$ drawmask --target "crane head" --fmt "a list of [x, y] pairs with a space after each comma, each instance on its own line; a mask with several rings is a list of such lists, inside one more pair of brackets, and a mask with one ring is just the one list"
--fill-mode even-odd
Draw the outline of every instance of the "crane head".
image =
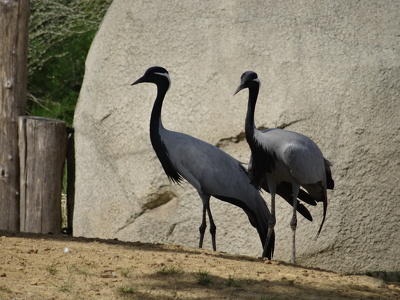
[[256, 73], [252, 71], [245, 71], [241, 76], [241, 82], [236, 91], [234, 94], [235, 95], [240, 91], [246, 88], [249, 88], [251, 85], [256, 84], [260, 85], [260, 81], [258, 78], [257, 73]]
[[157, 66], [155, 66], [148, 69], [147, 69], [143, 76], [141, 77], [133, 83], [130, 85], [137, 85], [135, 84], [146, 82], [158, 84], [158, 83], [163, 82], [166, 78], [168, 81], [168, 86], [169, 86], [171, 82], [168, 71], [165, 68]]

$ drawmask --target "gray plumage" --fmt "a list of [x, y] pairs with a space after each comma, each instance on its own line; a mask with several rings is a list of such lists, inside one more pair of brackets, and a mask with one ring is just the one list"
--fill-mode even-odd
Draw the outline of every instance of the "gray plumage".
[[[331, 176], [330, 162], [325, 159], [320, 149], [312, 140], [305, 136], [295, 132], [279, 129], [269, 129], [262, 131], [257, 130], [254, 121], [254, 115], [260, 82], [255, 72], [247, 71], [242, 75], [240, 84], [235, 94], [248, 87], [249, 93], [248, 106], [245, 125], [246, 138], [252, 152], [251, 163], [249, 170], [253, 184], [258, 187], [262, 187], [271, 193], [271, 214], [268, 237], [275, 225], [275, 195], [278, 187], [284, 185], [290, 184], [292, 189], [293, 215], [290, 223], [293, 233], [292, 263], [295, 263], [295, 235], [297, 224], [296, 210], [298, 197], [314, 201], [323, 203], [323, 218], [317, 236], [321, 231], [326, 217], [327, 203], [327, 188], [334, 188], [334, 183]], [[303, 187], [306, 191], [299, 188]]]
[[270, 238], [267, 243], [267, 237], [270, 212], [259, 192], [251, 183], [247, 173], [240, 162], [217, 147], [185, 134], [165, 129], [161, 121], [162, 102], [170, 85], [170, 78], [166, 69], [159, 67], [153, 67], [148, 69], [142, 77], [135, 81], [132, 85], [144, 82], [149, 82], [157, 85], [157, 95], [152, 111], [150, 123], [150, 136], [153, 147], [167, 175], [172, 181], [179, 183], [185, 178], [197, 191], [203, 204], [202, 222], [200, 228], [200, 236], [199, 247], [202, 247], [206, 223], [206, 213], [208, 214], [212, 239], [213, 249], [216, 250], [216, 227], [212, 217], [209, 202], [211, 196], [230, 203], [242, 208], [247, 215], [251, 224], [257, 229], [261, 242], [264, 247], [263, 256], [271, 259], [273, 254], [275, 237], [274, 232], [270, 232]]

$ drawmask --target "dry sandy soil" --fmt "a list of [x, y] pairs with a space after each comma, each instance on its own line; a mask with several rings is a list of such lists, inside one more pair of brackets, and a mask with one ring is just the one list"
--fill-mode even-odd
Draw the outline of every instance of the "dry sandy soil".
[[180, 246], [131, 243], [109, 240], [75, 238], [59, 235], [42, 235], [0, 232], [0, 299], [256, 299], [260, 300], [275, 299], [400, 299], [400, 286], [396, 283], [385, 282], [380, 279], [366, 276], [344, 275], [313, 269], [309, 269], [276, 261], [272, 262], [250, 257], [238, 256], [204, 250], [184, 248]]

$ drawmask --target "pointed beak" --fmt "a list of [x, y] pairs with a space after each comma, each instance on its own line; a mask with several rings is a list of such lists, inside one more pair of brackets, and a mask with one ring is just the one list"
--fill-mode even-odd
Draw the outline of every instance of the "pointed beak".
[[239, 85], [239, 86], [233, 95], [233, 96], [237, 94], [239, 92], [244, 88], [242, 85]]
[[131, 86], [135, 85], [139, 83], [142, 83], [143, 81], [143, 77], [140, 78], [131, 84]]

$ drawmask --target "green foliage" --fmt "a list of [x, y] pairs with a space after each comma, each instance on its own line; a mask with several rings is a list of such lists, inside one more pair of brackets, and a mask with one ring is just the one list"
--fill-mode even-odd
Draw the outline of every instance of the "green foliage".
[[231, 276], [229, 276], [229, 277], [225, 284], [228, 287], [239, 287], [239, 285], [237, 281]]
[[72, 124], [74, 111], [83, 79], [85, 67], [85, 61], [89, 48], [104, 15], [110, 3], [110, 0], [32, 0], [29, 30], [28, 73], [28, 98], [27, 109], [29, 114], [33, 115], [60, 119], [66, 121], [68, 125]]
[[211, 284], [211, 283], [213, 279], [209, 272], [205, 271], [199, 271], [197, 274], [197, 283], [201, 285], [207, 285]]
[[1, 285], [0, 286], [0, 291], [1, 291], [5, 292], [10, 293], [11, 291], [7, 286]]
[[71, 273], [73, 273], [81, 275], [91, 275], [86, 269], [78, 267], [76, 264], [72, 264], [72, 265], [68, 267], [68, 271]]
[[67, 284], [60, 286], [60, 291], [65, 293], [69, 293], [71, 291], [72, 287], [70, 284]]
[[122, 277], [127, 277], [125, 278], [129, 277], [130, 273], [130, 270], [128, 269], [122, 269], [121, 268], [120, 273]]
[[51, 275], [55, 275], [59, 272], [58, 271], [55, 265], [53, 264], [51, 265], [46, 267], [46, 271], [50, 273]]
[[185, 272], [181, 269], [173, 266], [163, 266], [157, 273], [158, 275], [169, 276], [177, 275], [181, 275]]
[[137, 292], [137, 288], [133, 285], [125, 285], [118, 288], [118, 290], [119, 294], [122, 295], [135, 294]]
[[73, 279], [69, 278], [64, 282], [64, 284], [59, 287], [59, 290], [64, 293], [70, 293], [72, 291], [74, 284], [75, 281]]

